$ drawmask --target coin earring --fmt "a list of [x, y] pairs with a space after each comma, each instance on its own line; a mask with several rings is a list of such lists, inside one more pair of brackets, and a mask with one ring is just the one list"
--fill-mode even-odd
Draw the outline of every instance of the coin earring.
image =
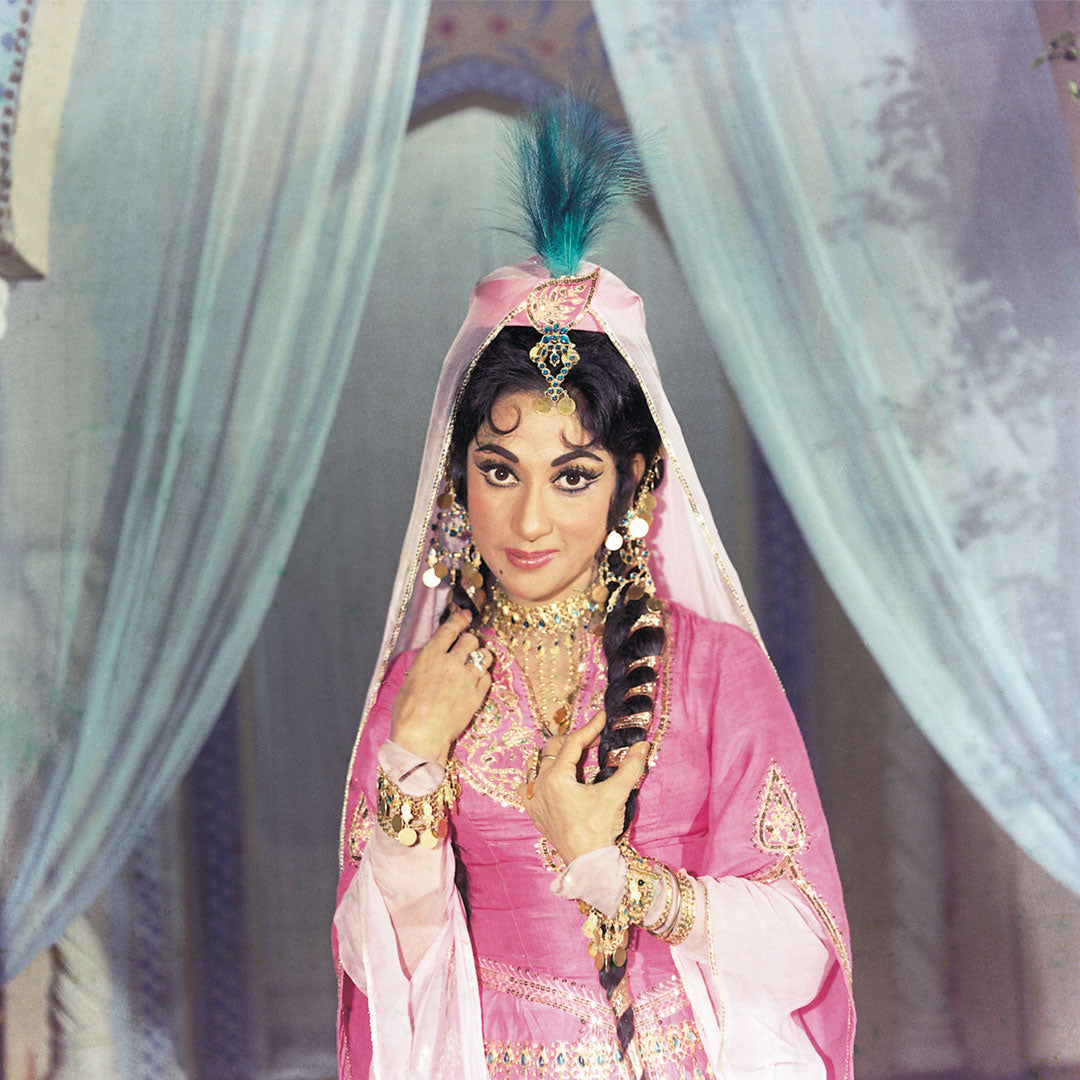
[[421, 579], [426, 587], [435, 588], [445, 581], [452, 586], [456, 579], [477, 609], [481, 610], [486, 602], [480, 556], [472, 540], [467, 511], [458, 498], [452, 482], [448, 480], [445, 488], [436, 501], [438, 513], [432, 528], [432, 538], [427, 557], [428, 565]]
[[599, 564], [600, 582], [608, 589], [607, 606], [609, 611], [614, 607], [620, 593], [624, 591], [628, 601], [638, 600], [648, 596], [650, 609], [660, 602], [654, 597], [655, 587], [649, 569], [649, 554], [645, 539], [651, 527], [657, 502], [653, 490], [659, 481], [659, 464], [661, 457], [659, 452], [654, 458], [640, 484], [633, 504], [618, 524], [606, 537]]
[[463, 538], [470, 532], [467, 511], [457, 498], [452, 481], [448, 480], [445, 489], [436, 499], [438, 513], [432, 527], [432, 537], [427, 557], [427, 568], [422, 576], [422, 583], [429, 588], [435, 588], [450, 576], [463, 556]]

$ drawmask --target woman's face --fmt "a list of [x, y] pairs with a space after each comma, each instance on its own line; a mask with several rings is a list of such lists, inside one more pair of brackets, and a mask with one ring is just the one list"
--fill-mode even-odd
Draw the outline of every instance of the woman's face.
[[[467, 454], [468, 511], [473, 539], [483, 559], [510, 597], [533, 605], [560, 599], [574, 589], [585, 589], [595, 575], [597, 554], [606, 536], [609, 509], [616, 487], [616, 467], [611, 453], [597, 446], [587, 446], [590, 438], [574, 415], [538, 414], [532, 407], [536, 392], [522, 391], [500, 398], [492, 411], [493, 425], [510, 433], [500, 436], [488, 424], [481, 427]], [[639, 454], [633, 468], [639, 479], [645, 463]]]

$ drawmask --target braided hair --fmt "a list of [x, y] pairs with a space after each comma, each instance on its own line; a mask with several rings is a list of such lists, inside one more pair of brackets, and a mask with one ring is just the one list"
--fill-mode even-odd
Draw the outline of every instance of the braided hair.
[[[576, 416], [594, 443], [609, 451], [616, 465], [616, 485], [608, 515], [608, 529], [621, 520], [636, 495], [632, 464], [637, 454], [652, 462], [662, 442], [644, 395], [632, 371], [606, 334], [589, 331], [569, 332], [580, 358], [565, 377], [564, 388], [576, 401]], [[599, 770], [593, 782], [602, 782], [616, 770], [617, 751], [645, 739], [655, 702], [645, 684], [656, 685], [658, 674], [653, 664], [663, 649], [664, 631], [657, 619], [645, 619], [646, 599], [627, 600], [625, 589], [606, 618], [602, 644], [607, 662], [606, 721], [598, 749]], [[457, 494], [467, 504], [467, 450], [482, 426], [494, 427], [491, 416], [499, 399], [522, 390], [542, 392], [547, 385], [528, 355], [538, 336], [531, 327], [508, 326], [501, 330], [478, 359], [460, 397], [451, 443], [450, 476]], [[616, 967], [613, 961], [598, 974], [609, 1001], [625, 974], [625, 964]], [[633, 1010], [629, 1007], [616, 1021], [621, 1052], [625, 1053], [634, 1032]], [[452, 601], [479, 616], [475, 604], [458, 581], [453, 590]], [[603, 552], [611, 570], [621, 577], [628, 569], [616, 553]], [[627, 799], [624, 831], [635, 817], [638, 795], [636, 788]], [[641, 726], [620, 726], [616, 721], [633, 716], [641, 718]], [[482, 565], [485, 592], [490, 595], [492, 572]], [[467, 895], [467, 882], [458, 880], [463, 895]]]

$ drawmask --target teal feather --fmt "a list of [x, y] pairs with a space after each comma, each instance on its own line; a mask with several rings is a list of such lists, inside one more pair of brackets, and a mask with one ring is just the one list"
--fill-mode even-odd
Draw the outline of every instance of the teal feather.
[[614, 212], [647, 190], [641, 158], [630, 132], [612, 125], [591, 98], [575, 97], [567, 92], [518, 120], [512, 132], [512, 155], [516, 168], [512, 186], [513, 197], [524, 215], [526, 229], [517, 234], [529, 241], [549, 272], [556, 277], [575, 274]]

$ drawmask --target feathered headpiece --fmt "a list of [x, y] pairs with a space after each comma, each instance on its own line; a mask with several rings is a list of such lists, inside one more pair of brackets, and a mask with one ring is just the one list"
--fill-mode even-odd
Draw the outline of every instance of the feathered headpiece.
[[576, 97], [567, 92], [519, 119], [512, 130], [512, 153], [516, 171], [512, 187], [515, 202], [524, 216], [526, 229], [518, 234], [529, 241], [553, 277], [573, 276], [614, 211], [643, 194], [647, 187], [640, 155], [630, 132], [612, 125], [591, 97]]
[[575, 97], [567, 92], [520, 119], [512, 130], [512, 155], [516, 167], [512, 187], [514, 198], [525, 219], [526, 230], [517, 234], [529, 241], [553, 279], [535, 288], [526, 301], [529, 320], [541, 335], [541, 341], [529, 352], [549, 387], [533, 404], [538, 412], [573, 413], [576, 404], [561, 388], [567, 373], [579, 357], [567, 333], [582, 316], [595, 290], [597, 271], [582, 278], [574, 276], [601, 231], [617, 209], [644, 193], [646, 186], [641, 158], [631, 133], [611, 125], [592, 98]]

